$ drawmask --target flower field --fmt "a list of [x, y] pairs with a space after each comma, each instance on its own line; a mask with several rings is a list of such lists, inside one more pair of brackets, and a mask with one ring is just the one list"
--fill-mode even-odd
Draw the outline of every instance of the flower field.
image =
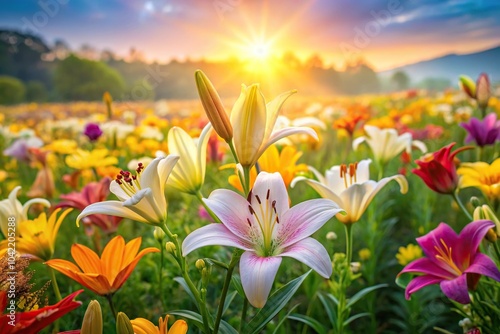
[[500, 95], [484, 73], [476, 80], [460, 77], [461, 90], [431, 92], [414, 90], [382, 95], [310, 98], [290, 90], [275, 97], [263, 96], [258, 85], [243, 86], [240, 97], [222, 100], [204, 72], [195, 72], [200, 99], [147, 102], [117, 102], [106, 92], [103, 101], [0, 106], [0, 208], [2, 271], [0, 303], [4, 310], [0, 320], [0, 333], [283, 333], [497, 333], [500, 326], [500, 149]]

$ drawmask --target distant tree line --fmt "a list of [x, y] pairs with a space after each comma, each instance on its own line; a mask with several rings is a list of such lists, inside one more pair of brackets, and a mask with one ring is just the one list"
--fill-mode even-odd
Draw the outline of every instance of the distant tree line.
[[198, 97], [193, 75], [196, 69], [202, 69], [213, 80], [221, 95], [227, 97], [238, 96], [240, 83], [260, 82], [264, 92], [271, 96], [290, 89], [298, 89], [302, 95], [320, 96], [324, 95], [373, 93], [396, 89], [407, 89], [411, 83], [407, 75], [401, 72], [395, 73], [389, 82], [383, 82], [371, 68], [361, 60], [347, 66], [343, 72], [330, 67], [326, 67], [321, 57], [316, 54], [302, 62], [293, 52], [288, 52], [280, 57], [270, 59], [268, 64], [263, 64], [231, 59], [221, 62], [196, 61], [188, 60], [181, 62], [174, 59], [167, 64], [146, 63], [142, 54], [133, 48], [127, 58], [119, 59], [110, 49], [99, 52], [87, 45], [74, 52], [62, 41], [56, 41], [53, 47], [48, 47], [40, 37], [7, 30], [0, 30], [0, 104], [9, 104], [29, 101], [55, 101], [100, 100], [104, 91], [109, 91], [115, 100], [189, 99]]

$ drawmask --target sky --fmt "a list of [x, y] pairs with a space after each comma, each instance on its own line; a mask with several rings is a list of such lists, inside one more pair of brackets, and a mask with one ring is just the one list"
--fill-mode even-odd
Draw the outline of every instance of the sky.
[[245, 58], [275, 56], [291, 51], [303, 60], [318, 53], [327, 64], [340, 68], [346, 63], [362, 59], [377, 70], [383, 70], [452, 53], [469, 53], [500, 46], [500, 0], [267, 0], [87, 0], [0, 0], [0, 27], [32, 32], [40, 36], [51, 46], [58, 38], [63, 40], [75, 51], [85, 43], [99, 50], [109, 49], [121, 56], [126, 56], [132, 48], [141, 51], [148, 61], [168, 62], [171, 58], [222, 60], [231, 57]]

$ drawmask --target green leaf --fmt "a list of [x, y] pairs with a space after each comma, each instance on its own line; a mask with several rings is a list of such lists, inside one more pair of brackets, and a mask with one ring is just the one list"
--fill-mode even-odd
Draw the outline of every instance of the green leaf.
[[233, 275], [231, 282], [233, 286], [238, 293], [238, 294], [244, 298], [246, 298], [242, 285], [240, 276], [238, 275]]
[[256, 334], [260, 332], [286, 305], [293, 296], [307, 276], [313, 271], [309, 270], [308, 272], [297, 278], [291, 281], [276, 291], [270, 296], [265, 305], [252, 319], [243, 329], [244, 333]]
[[189, 288], [188, 284], [187, 283], [183, 277], [175, 277], [174, 280], [175, 281], [179, 283], [188, 294], [192, 301], [197, 305], [197, 303], [196, 299]]
[[[169, 311], [168, 314], [175, 315], [185, 318], [191, 321], [195, 325], [203, 332], [204, 328], [203, 320], [201, 315], [195, 312], [187, 310], [175, 310], [173, 311]], [[238, 334], [237, 330], [233, 328], [233, 327], [223, 320], [221, 320], [219, 331], [222, 334]]]
[[169, 311], [167, 314], [180, 316], [189, 320], [195, 325], [202, 331], [204, 331], [204, 326], [203, 322], [202, 317], [201, 315], [195, 312], [187, 310], [172, 310], [174, 311]]
[[289, 319], [298, 321], [303, 323], [312, 328], [316, 333], [321, 334], [327, 334], [328, 330], [325, 326], [315, 319], [311, 317], [304, 315], [294, 313], [294, 314], [288, 316]]
[[318, 297], [323, 305], [331, 323], [332, 327], [335, 327], [337, 322], [337, 318], [336, 309], [331, 305], [323, 294], [319, 293], [318, 292]]
[[368, 287], [362, 290], [357, 293], [351, 298], [349, 300], [347, 304], [346, 305], [346, 309], [349, 308], [350, 308], [357, 302], [361, 299], [367, 294], [377, 289], [378, 289], [389, 286], [387, 285], [389, 284], [381, 284], [370, 287]]
[[234, 298], [237, 294], [237, 291], [234, 291], [230, 293], [226, 298], [223, 309], [223, 313], [221, 314], [225, 314], [230, 305]]
[[413, 274], [409, 273], [404, 273], [397, 276], [395, 282], [398, 286], [404, 289], [406, 289], [407, 285], [409, 284], [413, 277]]
[[273, 334], [277, 334], [278, 330], [288, 318], [288, 317], [291, 313], [292, 312], [300, 305], [298, 304], [297, 304], [291, 308], [287, 313], [280, 321], [277, 325], [274, 331], [273, 330]]
[[352, 316], [345, 321], [344, 322], [344, 327], [345, 327], [351, 323], [353, 321], [365, 316], [369, 316], [370, 314], [371, 313], [363, 312], [365, 313], [360, 313]]

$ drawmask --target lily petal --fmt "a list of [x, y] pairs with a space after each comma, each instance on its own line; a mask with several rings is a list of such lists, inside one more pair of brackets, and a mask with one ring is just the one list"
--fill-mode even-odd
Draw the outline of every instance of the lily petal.
[[186, 256], [193, 251], [201, 247], [212, 245], [217, 245], [234, 247], [248, 251], [252, 250], [252, 245], [247, 241], [238, 237], [230, 231], [227, 227], [222, 224], [217, 224], [213, 223], [202, 227], [189, 234], [184, 240], [182, 244], [182, 252], [183, 256]]
[[444, 280], [439, 284], [444, 294], [449, 298], [458, 302], [462, 304], [467, 304], [471, 302], [470, 297], [468, 293], [467, 280], [467, 274], [463, 274], [458, 277], [452, 280]]
[[257, 308], [262, 308], [266, 303], [278, 270], [282, 260], [281, 257], [258, 257], [255, 253], [247, 251], [248, 252], [243, 253], [240, 260], [240, 273], [242, 285], [245, 293], [251, 305]]
[[278, 256], [285, 256], [293, 258], [305, 264], [314, 270], [324, 278], [329, 278], [332, 273], [332, 264], [327, 251], [323, 245], [313, 238], [307, 238], [297, 242], [288, 248]]
[[328, 199], [313, 199], [297, 204], [285, 213], [281, 218], [282, 220], [277, 227], [276, 236], [281, 247], [287, 247], [303, 239], [308, 237], [318, 230], [331, 218], [336, 214], [343, 211], [336, 203]]
[[409, 300], [411, 295], [412, 294], [417, 291], [426, 286], [439, 283], [444, 280], [440, 277], [436, 277], [431, 275], [423, 275], [425, 276], [420, 276], [416, 277], [410, 282], [406, 288], [405, 293], [405, 297], [408, 301]]
[[103, 214], [121, 217], [126, 218], [140, 222], [147, 223], [149, 222], [147, 220], [137, 213], [123, 206], [123, 203], [119, 201], [105, 201], [103, 202], [95, 203], [88, 206], [80, 213], [76, 220], [77, 226], [79, 226], [79, 221], [83, 218], [90, 215], [95, 214]]
[[465, 270], [465, 273], [473, 273], [482, 275], [487, 276], [500, 282], [500, 272], [498, 268], [491, 258], [486, 255], [481, 253], [477, 253], [470, 267]]
[[281, 139], [296, 134], [306, 134], [312, 137], [317, 140], [319, 140], [316, 132], [314, 129], [307, 127], [288, 127], [290, 128], [285, 128], [272, 132], [272, 133], [268, 141], [260, 148], [258, 156], [262, 155], [267, 148]]
[[460, 233], [458, 237], [458, 241], [457, 246], [460, 245], [459, 247], [456, 247], [454, 257], [455, 262], [459, 263], [463, 263], [469, 259], [471, 252], [475, 253], [484, 237], [490, 229], [495, 227], [495, 225], [492, 221], [486, 220], [477, 220], [479, 221], [474, 221], [466, 225]]
[[247, 223], [247, 219], [252, 218], [248, 208], [249, 204], [247, 200], [240, 195], [233, 191], [224, 189], [218, 189], [211, 193], [208, 199], [203, 199], [207, 205], [230, 231], [238, 237], [247, 241], [252, 242], [251, 233], [253, 231], [261, 235], [257, 228], [253, 229]]

